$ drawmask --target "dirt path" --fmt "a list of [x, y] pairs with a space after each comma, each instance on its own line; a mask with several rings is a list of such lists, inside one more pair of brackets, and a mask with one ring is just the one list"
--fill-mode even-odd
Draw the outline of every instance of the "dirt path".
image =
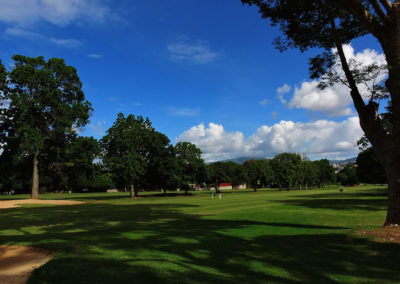
[[47, 262], [53, 257], [53, 253], [47, 250], [37, 248], [20, 246], [14, 246], [2, 245], [0, 248], [0, 283], [15, 284], [23, 284], [26, 282], [33, 270], [43, 265]]
[[373, 236], [376, 240], [384, 242], [395, 242], [400, 243], [400, 226], [396, 226], [390, 227], [387, 226], [385, 227], [373, 230], [365, 230], [357, 231], [358, 234], [363, 235], [369, 235]]
[[65, 200], [46, 200], [26, 199], [22, 199], [20, 200], [12, 200], [0, 201], [0, 209], [12, 208], [19, 207], [18, 205], [23, 204], [44, 204], [63, 205], [72, 205], [81, 204], [83, 203], [79, 201]]

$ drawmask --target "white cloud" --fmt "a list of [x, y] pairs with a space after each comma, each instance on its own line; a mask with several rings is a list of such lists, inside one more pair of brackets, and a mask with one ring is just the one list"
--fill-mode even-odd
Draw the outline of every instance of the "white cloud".
[[111, 11], [111, 8], [104, 3], [106, 1], [96, 0], [0, 0], [0, 21], [8, 23], [15, 24], [22, 26], [27, 26], [42, 21], [48, 22], [55, 25], [64, 26], [74, 23], [81, 22], [102, 22], [106, 20], [117, 20], [121, 18], [118, 15]]
[[260, 105], [265, 106], [267, 105], [269, 101], [267, 99], [263, 99], [263, 100], [259, 102]]
[[212, 62], [216, 60], [220, 55], [216, 52], [211, 50], [211, 49], [208, 45], [201, 43], [194, 44], [192, 43], [186, 43], [181, 40], [181, 41], [167, 45], [167, 49], [170, 54], [171, 59], [175, 61], [186, 62], [197, 64], [204, 64]]
[[104, 57], [103, 56], [102, 54], [93, 53], [86, 55], [90, 58], [96, 59], [100, 59]]
[[110, 97], [107, 99], [111, 102], [114, 102], [122, 100], [121, 99], [121, 97]]
[[291, 86], [289, 86], [289, 85], [285, 83], [284, 85], [278, 88], [277, 87], [277, 92], [278, 94], [282, 94], [289, 93], [291, 90]]
[[80, 40], [74, 39], [66, 39], [54, 38], [50, 38], [49, 41], [57, 45], [62, 46], [68, 48], [76, 48], [82, 45], [82, 43]]
[[355, 145], [357, 141], [363, 134], [359, 124], [358, 117], [351, 117], [341, 122], [321, 120], [306, 123], [287, 121], [281, 121], [271, 126], [264, 125], [257, 129], [256, 133], [245, 139], [243, 133], [239, 132], [228, 132], [220, 125], [214, 123], [210, 123], [207, 128], [202, 124], [195, 126], [184, 132], [177, 139], [177, 141], [187, 141], [195, 144], [202, 150], [204, 159], [209, 162], [218, 160], [243, 156], [266, 157], [272, 157], [281, 152], [293, 152], [304, 153], [311, 158], [330, 158], [332, 159], [343, 158], [357, 155], [357, 149]]
[[289, 93], [291, 90], [291, 86], [289, 86], [289, 85], [285, 83], [284, 85], [278, 88], [277, 89], [277, 94], [278, 94], [277, 96], [280, 100], [282, 104], [286, 104], [287, 102], [288, 101], [284, 98], [284, 94]]
[[56, 38], [52, 37], [48, 38], [38, 33], [33, 32], [25, 30], [18, 28], [8, 28], [5, 30], [5, 34], [11, 36], [17, 36], [27, 38], [34, 40], [37, 40], [46, 41], [53, 44], [67, 48], [76, 48], [80, 47], [83, 43], [79, 40], [75, 39], [70, 39]]
[[244, 135], [240, 132], [226, 132], [222, 125], [219, 125], [211, 122], [206, 129], [203, 123], [189, 129], [181, 134], [176, 141], [187, 141], [195, 144], [203, 151], [203, 158], [207, 161], [212, 161], [230, 158], [240, 154], [243, 150], [244, 146]]
[[296, 85], [293, 97], [287, 105], [291, 108], [302, 108], [317, 112], [321, 112], [329, 116], [337, 116], [352, 115], [353, 111], [349, 106], [352, 102], [350, 95], [350, 91], [345, 85], [335, 85], [329, 88], [322, 90], [317, 87], [319, 82], [314, 80], [309, 82], [303, 82], [299, 89]]
[[92, 133], [97, 136], [104, 136], [105, 134], [105, 125], [106, 123], [103, 119], [102, 121], [98, 121], [95, 123], [90, 123], [88, 126]]
[[170, 115], [175, 116], [194, 116], [198, 115], [200, 111], [199, 109], [181, 108], [173, 107], [169, 107], [167, 110]]
[[[287, 105], [291, 108], [303, 108], [315, 112], [320, 112], [330, 117], [335, 116], [346, 116], [354, 114], [351, 108], [352, 102], [350, 95], [350, 90], [347, 86], [336, 84], [323, 90], [319, 89], [318, 86], [319, 81], [314, 80], [314, 81], [303, 82], [300, 87], [296, 86], [293, 97]], [[354, 60], [363, 66], [367, 66], [373, 63], [386, 64], [384, 55], [370, 49], [366, 49], [361, 52], [355, 54], [354, 49], [349, 45], [345, 45], [344, 50], [347, 60]], [[364, 98], [367, 99], [369, 94], [368, 89], [365, 85], [358, 85], [359, 89]], [[378, 76], [375, 83], [380, 83], [386, 78], [386, 72], [382, 71]], [[336, 62], [335, 68], [339, 74], [343, 73], [340, 63]], [[368, 82], [368, 85], [371, 86], [372, 82]]]

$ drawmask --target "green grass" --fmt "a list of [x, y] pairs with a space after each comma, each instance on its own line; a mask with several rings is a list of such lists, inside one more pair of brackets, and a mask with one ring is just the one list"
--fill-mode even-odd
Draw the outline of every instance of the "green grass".
[[71, 199], [85, 201], [84, 205], [66, 206], [45, 206], [33, 205], [10, 209], [1, 210], [0, 243], [36, 246], [56, 251], [55, 258], [34, 272], [28, 283], [269, 283], [273, 282], [286, 283], [306, 282], [311, 283], [381, 283], [400, 282], [399, 264], [400, 244], [376, 242], [372, 239], [359, 237], [354, 231], [379, 227], [384, 223], [386, 202], [385, 189], [369, 186], [354, 188], [346, 188], [341, 194], [336, 187], [318, 190], [288, 191], [265, 190], [255, 193], [249, 191], [223, 194], [223, 198], [211, 200], [207, 192], [195, 193], [189, 196], [160, 197], [154, 194], [130, 201], [126, 193], [104, 194], [42, 194], [43, 199]]

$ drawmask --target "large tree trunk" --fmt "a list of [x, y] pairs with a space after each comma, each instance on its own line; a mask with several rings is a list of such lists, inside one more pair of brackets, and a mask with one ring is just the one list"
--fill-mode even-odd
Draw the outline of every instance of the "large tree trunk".
[[386, 220], [384, 226], [393, 225], [400, 225], [400, 165], [400, 161], [396, 161], [396, 163], [390, 164], [386, 171], [388, 178], [388, 206]]
[[392, 18], [396, 20], [391, 29], [387, 30], [378, 38], [383, 48], [388, 66], [388, 78], [385, 83], [390, 95], [392, 102], [393, 128], [392, 133], [388, 134], [382, 126], [378, 112], [379, 105], [375, 102], [371, 101], [366, 105], [360, 94], [348, 65], [337, 31], [335, 29], [335, 23], [332, 21], [336, 45], [343, 69], [351, 89], [351, 95], [356, 109], [359, 115], [360, 125], [368, 139], [374, 148], [379, 159], [385, 169], [388, 181], [388, 200], [387, 217], [384, 226], [400, 224], [400, 120], [400, 16], [400, 3], [397, 3], [396, 10], [391, 11], [397, 15]]
[[134, 198], [134, 185], [131, 185], [130, 188], [130, 197], [131, 199]]
[[39, 171], [38, 166], [39, 150], [36, 150], [36, 151], [33, 158], [33, 168], [32, 179], [31, 198], [34, 199], [39, 199]]

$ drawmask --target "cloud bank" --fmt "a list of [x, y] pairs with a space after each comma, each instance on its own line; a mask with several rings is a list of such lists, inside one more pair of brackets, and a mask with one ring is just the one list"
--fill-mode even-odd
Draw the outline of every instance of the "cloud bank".
[[243, 156], [266, 157], [272, 157], [281, 152], [291, 152], [304, 153], [312, 159], [326, 158], [333, 159], [344, 158], [357, 155], [358, 151], [355, 145], [357, 141], [363, 134], [359, 125], [359, 121], [358, 117], [351, 117], [341, 122], [322, 120], [304, 123], [283, 120], [271, 126], [266, 125], [259, 127], [253, 135], [245, 139], [243, 133], [238, 131], [234, 132], [226, 131], [222, 125], [211, 123], [206, 127], [203, 123], [193, 127], [183, 132], [176, 140], [190, 142], [196, 145], [202, 150], [205, 161], [210, 162]]

